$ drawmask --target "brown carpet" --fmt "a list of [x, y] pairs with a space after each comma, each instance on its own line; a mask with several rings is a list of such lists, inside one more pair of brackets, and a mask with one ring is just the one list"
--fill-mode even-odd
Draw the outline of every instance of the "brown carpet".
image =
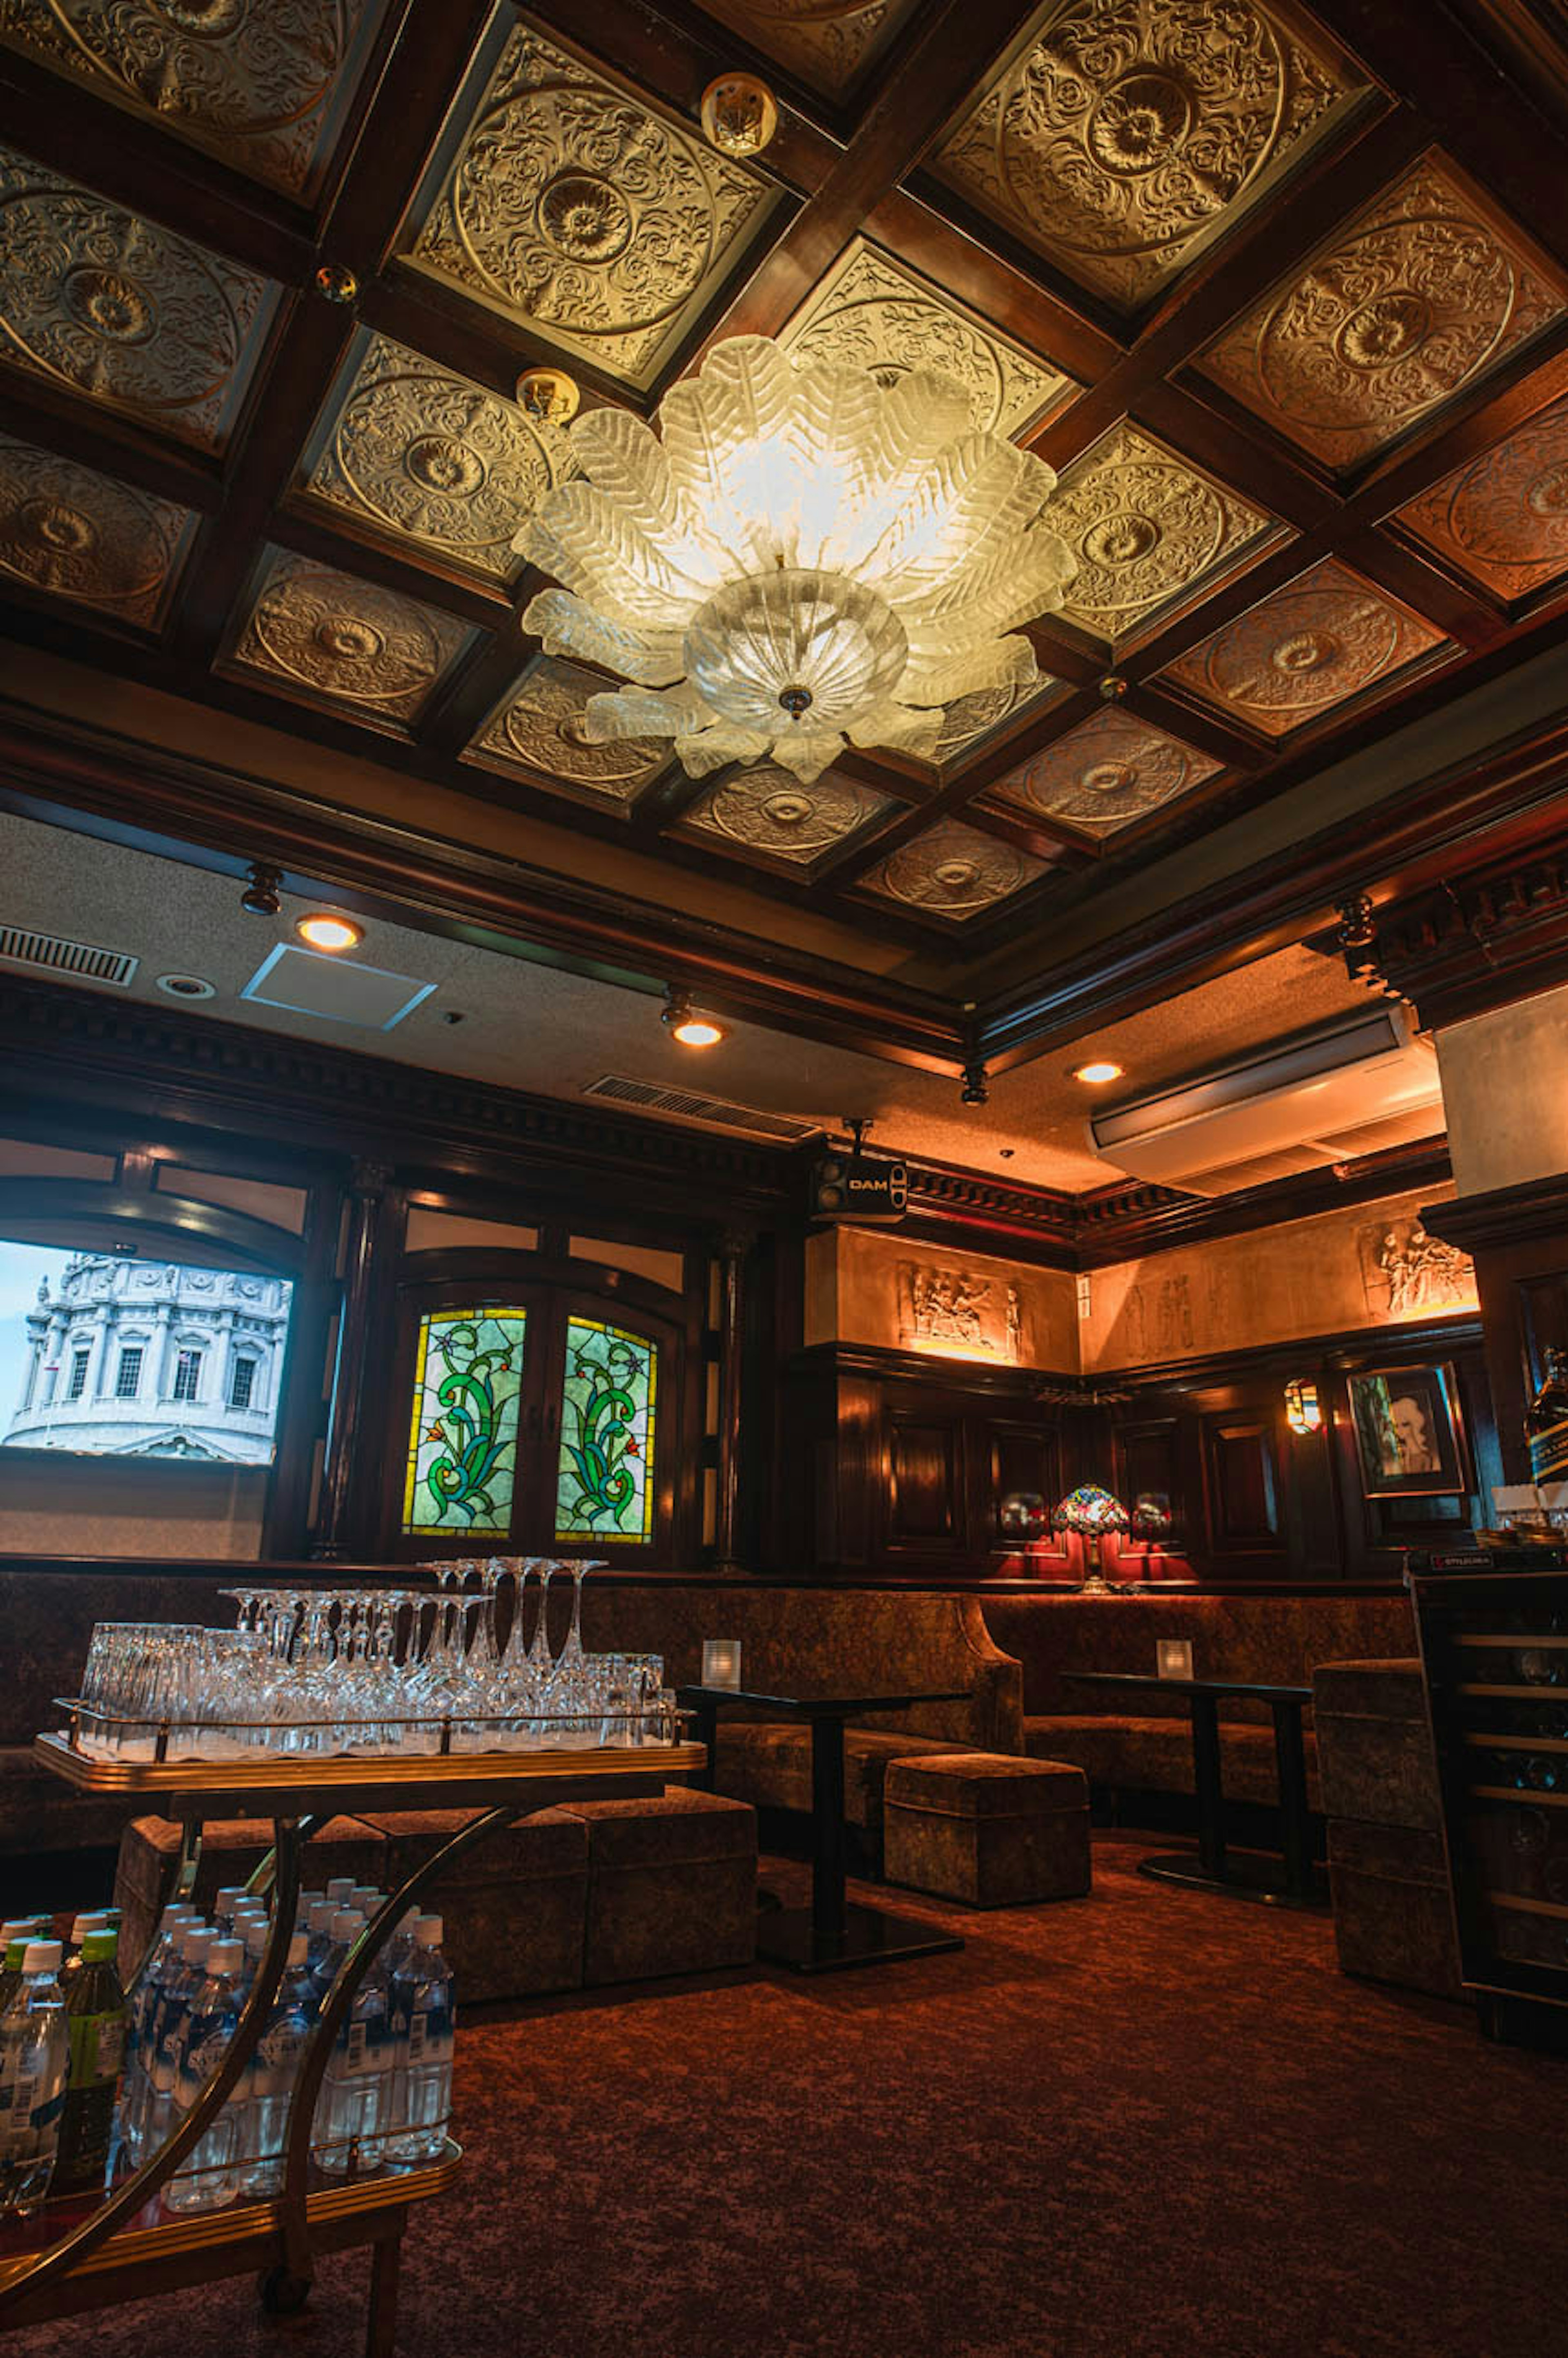
[[[1130, 1871], [1148, 1842], [1102, 1836], [1092, 1899], [984, 1916], [896, 1902], [956, 1922], [969, 1942], [964, 1952], [809, 1982], [766, 1972], [560, 2001], [466, 2025], [460, 2038], [460, 2132], [471, 2159], [457, 2191], [419, 2216], [407, 2239], [398, 2348], [412, 2358], [1565, 2358], [1568, 2325], [1562, 2292], [1568, 2061], [1486, 2045], [1466, 2011], [1356, 1985], [1336, 1971], [1329, 1922], [1151, 1885]], [[6, 2339], [5, 2357], [358, 2358], [365, 2260], [327, 2263], [310, 2311], [282, 2325], [258, 2323], [248, 2288], [230, 2287]]]

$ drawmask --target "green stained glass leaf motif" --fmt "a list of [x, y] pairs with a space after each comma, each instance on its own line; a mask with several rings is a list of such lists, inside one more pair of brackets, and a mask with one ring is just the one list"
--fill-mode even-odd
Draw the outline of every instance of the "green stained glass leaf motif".
[[568, 1318], [555, 1536], [557, 1542], [584, 1539], [641, 1542], [652, 1535], [657, 1348], [651, 1341], [602, 1323], [575, 1316]]
[[417, 1345], [402, 1526], [405, 1535], [453, 1531], [475, 1536], [504, 1536], [510, 1531], [526, 1314], [520, 1306], [433, 1311], [421, 1320]]

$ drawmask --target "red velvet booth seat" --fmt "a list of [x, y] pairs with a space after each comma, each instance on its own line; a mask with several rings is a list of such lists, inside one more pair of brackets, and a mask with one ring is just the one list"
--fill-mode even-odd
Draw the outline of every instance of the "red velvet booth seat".
[[[1024, 1666], [1024, 1747], [1031, 1756], [1069, 1762], [1083, 1769], [1093, 1786], [1115, 1793], [1193, 1791], [1193, 1760], [1188, 1704], [1181, 1693], [1076, 1686], [1067, 1675], [1072, 1670], [1154, 1672], [1157, 1639], [1185, 1639], [1192, 1644], [1194, 1675], [1309, 1687], [1315, 1664], [1357, 1656], [1406, 1654], [1415, 1648], [1413, 1619], [1405, 1595], [1234, 1596], [1173, 1595], [1090, 1596], [1044, 1594], [987, 1597], [984, 1615], [993, 1639]], [[1266, 1704], [1238, 1697], [1220, 1704], [1222, 1770], [1227, 1798], [1272, 1805], [1278, 1801], [1272, 1721]], [[1309, 1715], [1305, 1732], [1309, 1797], [1319, 1807], [1316, 1747]]]

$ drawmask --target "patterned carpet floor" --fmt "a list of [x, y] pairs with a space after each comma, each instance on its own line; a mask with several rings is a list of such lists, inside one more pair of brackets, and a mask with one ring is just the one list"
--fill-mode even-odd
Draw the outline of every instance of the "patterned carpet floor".
[[[898, 1896], [898, 1907], [959, 1928], [964, 1952], [810, 1981], [763, 1970], [492, 2011], [460, 2030], [458, 2131], [471, 2158], [454, 2193], [417, 2216], [406, 2242], [398, 2350], [413, 2358], [1566, 2358], [1563, 2225], [1568, 2212], [1568, 2061], [1485, 2044], [1465, 2010], [1355, 1984], [1337, 1974], [1328, 1921], [1153, 1885], [1131, 1872], [1149, 1842], [1102, 1835], [1091, 1900], [976, 1916]], [[358, 2358], [367, 2262], [356, 2255], [325, 2263], [310, 2309], [288, 2321], [261, 2321], [247, 2283], [5, 2337], [5, 2357]], [[800, 1870], [768, 1861], [764, 1877], [795, 1894]]]

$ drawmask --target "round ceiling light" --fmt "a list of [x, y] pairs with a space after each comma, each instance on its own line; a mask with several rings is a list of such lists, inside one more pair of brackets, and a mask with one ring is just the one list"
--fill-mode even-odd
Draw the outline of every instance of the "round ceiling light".
[[727, 1037], [727, 1028], [707, 1012], [694, 1008], [688, 995], [672, 989], [666, 995], [666, 1002], [662, 1013], [662, 1022], [679, 1044], [688, 1048], [704, 1049], [717, 1045]]
[[159, 991], [173, 998], [189, 1001], [210, 1000], [217, 995], [216, 986], [206, 979], [186, 974], [170, 973], [156, 977], [156, 987]]
[[1107, 1085], [1123, 1076], [1125, 1067], [1111, 1060], [1103, 1059], [1089, 1062], [1075, 1069], [1072, 1077], [1091, 1087]]
[[352, 921], [332, 913], [312, 912], [297, 920], [295, 930], [299, 938], [314, 950], [335, 955], [357, 947], [363, 938], [363, 928]]

